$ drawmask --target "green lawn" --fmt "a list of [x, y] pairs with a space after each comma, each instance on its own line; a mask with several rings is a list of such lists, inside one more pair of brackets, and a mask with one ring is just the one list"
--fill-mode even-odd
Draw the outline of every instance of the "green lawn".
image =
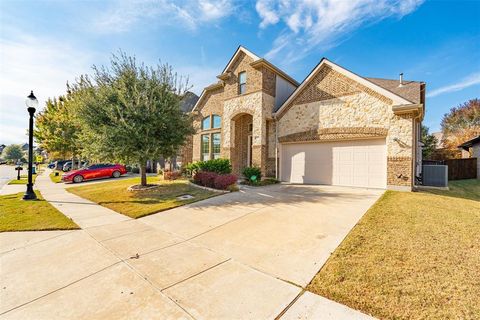
[[78, 229], [79, 227], [70, 219], [65, 216], [46, 201], [42, 197], [40, 193], [36, 190], [37, 200], [26, 201], [22, 200], [24, 193], [20, 193], [9, 195], [0, 196], [0, 232], [11, 231], [25, 231], [48, 230], [55, 230]]
[[308, 286], [308, 290], [382, 319], [478, 319], [480, 312], [480, 180], [453, 181], [450, 185], [450, 191], [406, 192], [387, 191], [353, 229]]
[[[133, 218], [137, 218], [190, 203], [208, 198], [217, 195], [217, 193], [192, 186], [185, 180], [166, 181], [156, 177], [148, 177], [147, 179], [149, 184], [154, 183], [161, 186], [153, 190], [145, 191], [126, 191], [129, 186], [140, 183], [140, 178], [135, 178], [115, 181], [68, 188], [66, 190], [86, 199], [90, 200], [120, 213]], [[175, 198], [179, 196], [189, 194], [195, 197], [193, 199], [185, 200], [178, 200]]]
[[[61, 178], [63, 173], [62, 171], [55, 170], [51, 172], [49, 176], [52, 182], [57, 183], [61, 182]], [[56, 177], [55, 173], [59, 173], [58, 174]]]
[[[12, 180], [7, 184], [11, 185], [24, 184], [25, 186], [28, 182], [28, 175], [21, 175], [20, 178], [22, 179], [18, 180], [16, 178]], [[32, 182], [34, 183], [37, 176], [37, 174], [33, 174], [32, 177]]]

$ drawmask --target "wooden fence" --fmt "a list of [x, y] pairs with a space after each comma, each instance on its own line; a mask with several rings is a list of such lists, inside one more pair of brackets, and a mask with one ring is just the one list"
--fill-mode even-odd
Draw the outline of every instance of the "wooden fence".
[[477, 177], [477, 158], [465, 158], [463, 159], [459, 159], [437, 160], [424, 160], [423, 163], [425, 165], [448, 165], [448, 180], [474, 179]]

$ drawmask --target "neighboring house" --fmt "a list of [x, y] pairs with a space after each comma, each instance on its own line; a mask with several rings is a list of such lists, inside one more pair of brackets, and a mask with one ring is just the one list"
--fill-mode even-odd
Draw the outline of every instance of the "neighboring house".
[[436, 149], [440, 149], [444, 148], [443, 143], [443, 133], [441, 132], [435, 132], [431, 134], [437, 139], [436, 148]]
[[192, 110], [196, 132], [192, 138], [192, 160], [196, 161], [222, 157], [230, 159], [234, 172], [239, 174], [245, 166], [258, 166], [264, 175], [278, 178], [283, 181], [294, 183], [321, 184], [383, 188], [411, 189], [421, 169], [420, 127], [425, 111], [425, 82], [380, 79], [361, 77], [324, 58], [300, 84], [274, 65], [240, 46], [217, 78], [218, 82], [206, 87]]
[[465, 151], [469, 153], [470, 157], [478, 159], [477, 160], [477, 179], [480, 179], [480, 135], [477, 137], [465, 142], [458, 147], [462, 149], [462, 151]]
[[[191, 137], [186, 141], [184, 146], [179, 151], [177, 156], [171, 159], [171, 169], [179, 169], [185, 161], [187, 162], [191, 162], [192, 156]], [[187, 113], [191, 112], [193, 108], [197, 102], [199, 98], [195, 93], [188, 91], [184, 94], [180, 104], [180, 108], [182, 112]], [[157, 161], [147, 161], [147, 168], [148, 172], [157, 172], [157, 166], [164, 170], [165, 168], [170, 169], [170, 163], [162, 157]]]

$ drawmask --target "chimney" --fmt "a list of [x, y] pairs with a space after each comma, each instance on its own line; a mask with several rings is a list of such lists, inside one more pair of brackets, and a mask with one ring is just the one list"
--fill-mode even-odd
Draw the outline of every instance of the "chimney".
[[399, 87], [402, 87], [403, 85], [403, 73], [400, 73], [399, 76]]

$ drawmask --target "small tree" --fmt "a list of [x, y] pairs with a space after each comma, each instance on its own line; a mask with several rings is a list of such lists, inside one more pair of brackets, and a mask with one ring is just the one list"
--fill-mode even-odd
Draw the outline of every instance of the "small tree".
[[154, 68], [148, 67], [143, 64], [137, 64], [136, 59], [121, 52], [119, 56], [113, 55], [110, 67], [93, 67], [94, 72], [92, 78], [84, 77], [77, 81], [76, 90], [81, 93], [79, 97], [79, 115], [83, 125], [82, 139], [84, 143], [84, 153], [95, 159], [128, 163], [137, 163], [140, 168], [142, 186], [146, 186], [146, 163], [148, 159], [158, 158], [162, 155], [166, 158], [173, 156], [184, 143], [187, 136], [193, 132], [190, 118], [180, 111], [180, 96], [186, 91], [188, 82], [177, 76], [169, 65], [158, 65]]
[[22, 149], [20, 145], [14, 144], [8, 145], [10, 146], [5, 147], [2, 153], [3, 157], [7, 160], [17, 161], [23, 158], [24, 154]]
[[427, 126], [422, 125], [421, 130], [421, 142], [423, 143], [422, 152], [422, 158], [425, 159], [429, 159], [435, 150], [438, 142], [437, 138], [433, 135], [429, 134], [429, 130]]
[[443, 135], [443, 143], [446, 149], [457, 149], [458, 146], [464, 142], [471, 139], [480, 134], [480, 99], [471, 99], [469, 101], [451, 109], [449, 113], [444, 115], [441, 124]]

